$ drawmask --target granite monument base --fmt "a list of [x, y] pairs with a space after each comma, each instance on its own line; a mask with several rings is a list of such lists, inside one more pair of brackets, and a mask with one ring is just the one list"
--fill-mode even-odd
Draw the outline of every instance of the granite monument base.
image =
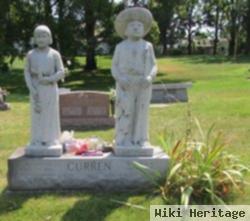
[[106, 153], [102, 156], [91, 157], [87, 157], [67, 155], [63, 155], [60, 157], [52, 157], [34, 158], [25, 156], [24, 148], [20, 148], [13, 153], [8, 160], [8, 186], [10, 191], [33, 191], [50, 190], [54, 191], [67, 190], [89, 190], [112, 191], [142, 191], [154, 186], [153, 185], [150, 180], [145, 177], [135, 166], [134, 161], [149, 167], [151, 172], [156, 171], [165, 176], [168, 168], [169, 158], [166, 154], [159, 150], [155, 150], [153, 156], [149, 157], [120, 157], [116, 156], [112, 153]]
[[62, 145], [53, 145], [55, 146], [51, 146], [47, 148], [45, 148], [41, 147], [41, 148], [34, 146], [28, 146], [24, 151], [26, 156], [35, 157], [58, 157], [62, 155], [63, 151]]
[[[114, 149], [114, 153], [116, 156], [127, 157], [152, 157], [154, 153], [154, 148], [152, 147], [137, 148], [135, 147], [115, 147]], [[158, 149], [157, 147], [156, 151], [160, 151], [159, 147]]]

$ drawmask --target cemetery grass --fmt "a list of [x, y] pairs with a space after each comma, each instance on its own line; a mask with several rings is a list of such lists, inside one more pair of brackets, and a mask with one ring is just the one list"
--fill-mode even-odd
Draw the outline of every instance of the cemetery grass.
[[[158, 58], [159, 72], [156, 83], [165, 83], [189, 81], [193, 82], [193, 86], [189, 91], [190, 103], [179, 103], [160, 108], [152, 107], [150, 111], [150, 136], [153, 144], [159, 145], [159, 135], [164, 132], [174, 136], [175, 141], [184, 137], [187, 129], [191, 129], [193, 136], [198, 137], [195, 127], [192, 121], [194, 117], [198, 118], [205, 131], [215, 122], [215, 133], [222, 131], [226, 140], [228, 152], [238, 155], [244, 164], [249, 165], [250, 159], [250, 84], [249, 78], [250, 58], [245, 57], [234, 60], [223, 57], [196, 56], [184, 57]], [[11, 73], [5, 74], [0, 74], [0, 86], [9, 90], [11, 94], [8, 99], [12, 109], [7, 112], [0, 112], [0, 221], [37, 220], [68, 221], [83, 220], [110, 221], [117, 220], [121, 221], [134, 220], [149, 220], [148, 207], [152, 204], [160, 204], [164, 203], [161, 197], [150, 194], [108, 194], [75, 192], [71, 193], [10, 194], [8, 194], [6, 187], [7, 160], [11, 153], [18, 147], [24, 146], [28, 142], [29, 134], [29, 107], [28, 92], [25, 86], [22, 73], [23, 61], [18, 59], [13, 65]], [[74, 89], [107, 90], [115, 86], [110, 74], [109, 68], [111, 63], [111, 57], [98, 57], [98, 63], [100, 70], [90, 73], [83, 72], [81, 66], [75, 67], [61, 86]], [[108, 130], [82, 131], [75, 132], [77, 137], [86, 137], [96, 135], [111, 142], [114, 134], [113, 128]], [[229, 204], [250, 204], [250, 187], [247, 187], [244, 193], [238, 193], [237, 197], [231, 199]], [[84, 63], [84, 58], [78, 58], [79, 65]], [[245, 178], [250, 182], [250, 176]]]

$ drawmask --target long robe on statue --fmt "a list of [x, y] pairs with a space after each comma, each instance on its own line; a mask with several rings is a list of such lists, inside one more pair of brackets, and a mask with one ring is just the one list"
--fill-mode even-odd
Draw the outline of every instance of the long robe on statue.
[[[30, 96], [31, 102], [32, 121], [31, 132], [31, 146], [44, 146], [55, 145], [59, 143], [58, 139], [59, 139], [61, 132], [60, 126], [59, 111], [59, 101], [57, 81], [64, 77], [64, 69], [62, 60], [60, 55], [55, 49], [49, 48], [45, 51], [41, 51], [34, 49], [28, 53], [27, 58], [27, 62], [26, 69], [25, 73], [31, 76], [25, 76], [27, 82], [28, 80], [36, 90], [38, 94], [38, 99], [36, 99], [32, 96]], [[42, 84], [38, 82], [41, 77], [46, 77], [53, 81], [49, 84]], [[36, 108], [39, 104], [40, 111], [37, 111]]]

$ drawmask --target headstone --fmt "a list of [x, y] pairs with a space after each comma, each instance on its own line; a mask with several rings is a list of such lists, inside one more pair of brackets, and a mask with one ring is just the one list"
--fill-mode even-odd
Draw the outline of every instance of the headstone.
[[102, 156], [90, 157], [64, 155], [60, 157], [50, 158], [46, 157], [40, 158], [32, 158], [24, 156], [24, 149], [20, 148], [8, 159], [8, 188], [12, 191], [26, 191], [49, 190], [53, 191], [68, 190], [87, 190], [112, 191], [120, 192], [123, 191], [148, 191], [148, 188], [153, 187], [152, 181], [144, 176], [145, 175], [135, 167], [135, 162], [139, 163], [150, 168], [149, 172], [154, 172], [156, 171], [163, 176], [166, 175], [169, 162], [168, 156], [156, 148], [154, 151], [153, 157], [119, 157], [111, 153], [106, 153]]
[[10, 109], [10, 105], [6, 103], [5, 96], [6, 98], [6, 93], [1, 87], [0, 89], [0, 111], [5, 111]]
[[155, 84], [153, 85], [153, 89], [151, 103], [169, 103], [184, 102], [188, 102], [188, 93], [187, 89], [191, 87], [192, 87], [192, 83], [188, 83], [181, 83], [161, 84]]
[[60, 94], [60, 111], [61, 125], [63, 129], [72, 129], [89, 128], [93, 128], [114, 127], [114, 119], [110, 113], [110, 103], [109, 94], [104, 92], [92, 91], [76, 91], [74, 92], [64, 93]]
[[[153, 79], [156, 75], [157, 69], [152, 45], [141, 38], [149, 32], [153, 20], [151, 12], [144, 8], [137, 7], [127, 9], [118, 15], [116, 28], [121, 36], [125, 37], [125, 28], [128, 35], [130, 32], [132, 42], [124, 42], [117, 53], [125, 53], [118, 59], [123, 59], [116, 63], [115, 58], [112, 69], [112, 73], [117, 81], [117, 90], [116, 109], [120, 110], [116, 113], [116, 133], [121, 136], [116, 137], [116, 143], [114, 152], [105, 153], [101, 156], [78, 156], [67, 154], [51, 157], [42, 156], [36, 157], [28, 157], [23, 147], [14, 152], [8, 161], [8, 186], [11, 191], [42, 190], [50, 190], [54, 191], [63, 190], [77, 190], [82, 189], [87, 190], [112, 191], [148, 191], [150, 187], [155, 187], [151, 180], [141, 171], [134, 165], [137, 163], [146, 166], [148, 173], [165, 178], [169, 163], [169, 157], [160, 148], [151, 146], [148, 140], [148, 112], [151, 96]], [[60, 110], [62, 126], [74, 128], [95, 126], [113, 125], [114, 120], [110, 115], [110, 99], [108, 94], [98, 92], [84, 91], [78, 91], [74, 92], [68, 92], [60, 94]], [[124, 75], [131, 75], [131, 79], [127, 82]], [[41, 39], [45, 39], [43, 35]], [[117, 76], [121, 74], [121, 78]]]

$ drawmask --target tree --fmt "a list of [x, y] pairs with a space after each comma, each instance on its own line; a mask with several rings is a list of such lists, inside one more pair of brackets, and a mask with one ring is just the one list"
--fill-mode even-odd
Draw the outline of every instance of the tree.
[[188, 41], [188, 54], [191, 55], [192, 53], [193, 36], [197, 33], [202, 24], [202, 19], [201, 8], [202, 2], [201, 2], [198, 0], [182, 0], [180, 5], [179, 6], [177, 11], [180, 22], [180, 29], [184, 29], [186, 32], [187, 37]]
[[79, 8], [79, 9], [83, 11], [82, 17], [82, 21], [84, 25], [84, 32], [86, 40], [86, 59], [85, 70], [93, 70], [97, 69], [96, 55], [95, 51], [98, 43], [98, 38], [101, 34], [101, 32], [99, 28], [97, 31], [98, 25], [103, 24], [103, 21], [107, 21], [107, 18], [110, 18], [110, 12], [112, 12], [112, 8], [114, 4], [114, 2], [109, 0], [75, 0]]
[[244, 18], [244, 27], [246, 31], [246, 37], [245, 48], [245, 52], [246, 54], [250, 54], [250, 0], [247, 0], [246, 6], [247, 4], [246, 10], [246, 14]]
[[2, 25], [0, 27], [0, 69], [2, 72], [5, 62], [4, 63], [5, 46], [6, 46], [5, 42], [6, 38], [5, 34], [7, 29], [7, 23], [6, 21], [8, 20], [10, 7], [10, 1], [0, 1], [0, 22]]
[[229, 4], [228, 0], [204, 0], [204, 9], [205, 19], [204, 24], [208, 25], [209, 26], [214, 27], [214, 35], [213, 54], [216, 55], [217, 53], [217, 51], [219, 39], [219, 35], [226, 23], [226, 15], [228, 8]]
[[[10, 57], [9, 62], [12, 63], [17, 56], [23, 56], [24, 52], [30, 47], [30, 40], [35, 22], [35, 16], [36, 14], [35, 5], [30, 3], [29, 1], [14, 0], [12, 1], [1, 1], [0, 4], [1, 24], [3, 24], [1, 27], [0, 42], [1, 40], [0, 56], [4, 61], [3, 57]], [[8, 65], [5, 62], [4, 66]]]
[[160, 31], [156, 21], [153, 21], [153, 23], [150, 31], [146, 37], [145, 39], [149, 41], [154, 45], [157, 45], [159, 43], [160, 37]]
[[87, 44], [86, 49], [86, 61], [85, 70], [92, 70], [97, 68], [97, 66], [95, 56], [95, 49], [97, 44], [96, 43], [95, 30], [97, 19], [96, 9], [97, 4], [100, 4], [96, 0], [90, 1], [85, 0], [83, 4], [84, 4], [85, 14], [85, 28]]
[[228, 15], [229, 25], [230, 40], [229, 45], [229, 55], [236, 57], [238, 49], [240, 36], [239, 37], [239, 32], [242, 31], [243, 18], [244, 18], [246, 10], [246, 0], [230, 0], [230, 6]]
[[169, 43], [169, 36], [170, 38], [169, 30], [171, 29], [171, 25], [173, 20], [174, 12], [175, 8], [179, 1], [177, 0], [156, 0], [151, 3], [150, 8], [159, 27], [160, 33], [160, 41], [162, 45], [163, 49], [162, 53], [163, 55], [167, 54], [167, 46]]
[[69, 0], [57, 0], [56, 8], [55, 13], [56, 22], [54, 31], [55, 31], [54, 35], [57, 43], [56, 47], [59, 49], [63, 56], [64, 57], [73, 59], [75, 55], [77, 55], [80, 47], [81, 49], [83, 42], [83, 29], [81, 25], [81, 13], [76, 6], [73, 1]]

